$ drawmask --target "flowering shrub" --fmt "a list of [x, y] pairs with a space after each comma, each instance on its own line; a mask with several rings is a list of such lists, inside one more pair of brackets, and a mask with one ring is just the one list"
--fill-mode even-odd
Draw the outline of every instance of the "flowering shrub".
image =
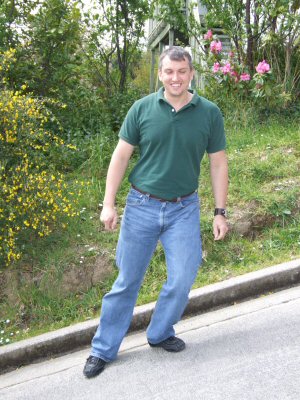
[[231, 94], [238, 94], [242, 97], [246, 97], [252, 95], [255, 97], [265, 97], [268, 99], [272, 94], [271, 86], [272, 76], [270, 65], [264, 60], [260, 62], [256, 67], [256, 73], [252, 77], [245, 67], [237, 61], [234, 52], [230, 50], [229, 54], [222, 54], [222, 43], [216, 38], [214, 36], [210, 29], [203, 37], [205, 46], [207, 50], [207, 67], [206, 76], [213, 79], [209, 83], [210, 85], [215, 82], [218, 86], [218, 91], [222, 85], [226, 95]]
[[[62, 139], [46, 128], [46, 124], [50, 119], [53, 126], [54, 118], [43, 102], [24, 94], [25, 84], [20, 91], [15, 92], [5, 89], [5, 74], [14, 58], [14, 50], [0, 54], [0, 68], [1, 84], [3, 88], [0, 101], [0, 265], [8, 265], [21, 257], [22, 251], [21, 235], [37, 237], [42, 237], [49, 234], [54, 225], [63, 225], [62, 216], [72, 217], [78, 214], [75, 210], [76, 201], [75, 194], [69, 190], [62, 174], [57, 172], [51, 162], [51, 149], [59, 147], [66, 147]], [[76, 196], [81, 193], [77, 191]]]

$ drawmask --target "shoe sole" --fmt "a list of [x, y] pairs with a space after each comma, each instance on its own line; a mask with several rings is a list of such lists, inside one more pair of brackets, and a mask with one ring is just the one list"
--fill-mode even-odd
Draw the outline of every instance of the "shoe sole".
[[83, 370], [83, 375], [87, 378], [89, 379], [97, 376], [102, 373], [105, 368], [105, 364], [102, 368], [93, 373], [87, 373], [84, 371]]
[[175, 348], [171, 345], [169, 346], [165, 344], [152, 344], [148, 342], [151, 348], [152, 347], [161, 348], [165, 350], [165, 351], [172, 352], [179, 352], [184, 350], [185, 348], [185, 343], [183, 343], [179, 346]]

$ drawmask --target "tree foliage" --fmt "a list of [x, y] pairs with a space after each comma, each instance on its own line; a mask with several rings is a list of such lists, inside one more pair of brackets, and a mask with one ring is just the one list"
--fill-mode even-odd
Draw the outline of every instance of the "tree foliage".
[[[7, 50], [11, 47], [15, 48], [17, 61], [14, 67], [11, 71], [10, 78], [11, 87], [15, 88], [25, 83], [39, 96], [53, 96], [60, 88], [64, 89], [75, 77], [76, 66], [79, 60], [78, 52], [80, 40], [80, 11], [77, 7], [75, 2], [63, 0], [50, 0], [44, 1], [28, 0], [25, 7], [17, 2], [12, 2], [11, 8], [14, 12], [14, 22], [9, 24], [8, 34], [3, 39], [1, 44], [2, 50]], [[7, 23], [1, 26], [1, 30], [7, 28]], [[5, 14], [7, 18], [7, 9]]]
[[30, 0], [26, 1], [20, 0], [1, 0], [0, 5], [0, 50], [4, 51], [10, 48], [14, 48], [18, 46], [21, 42], [23, 33], [26, 28], [27, 18], [40, 4], [41, 0]]
[[[122, 102], [130, 106], [133, 97], [126, 98], [127, 90], [135, 76], [135, 72], [141, 58], [141, 43], [144, 37], [144, 24], [150, 9], [150, 3], [145, 0], [135, 0], [130, 2], [118, 0], [96, 0], [90, 4], [72, 0], [28, 0], [24, 3], [18, 0], [5, 0], [0, 7], [0, 48], [4, 51], [12, 47], [16, 50], [16, 60], [8, 75], [8, 85], [15, 90], [26, 82], [28, 90], [40, 97], [54, 98], [66, 104], [67, 110], [53, 108], [53, 112], [59, 117], [65, 129], [65, 135], [71, 138], [81, 136], [80, 130], [85, 135], [99, 130], [99, 125], [111, 123], [117, 110], [114, 105], [122, 98]], [[108, 102], [115, 94], [117, 98], [115, 102]], [[119, 126], [119, 122], [113, 121], [114, 128]]]
[[134, 68], [139, 58], [139, 53], [141, 41], [144, 37], [144, 24], [149, 15], [150, 6], [148, 0], [134, 0], [129, 2], [122, 0], [97, 0], [96, 8], [89, 13], [85, 13], [85, 22], [87, 26], [86, 54], [95, 69], [95, 77], [101, 85], [103, 85], [108, 92], [117, 91], [123, 92], [127, 89], [128, 80], [134, 76]]

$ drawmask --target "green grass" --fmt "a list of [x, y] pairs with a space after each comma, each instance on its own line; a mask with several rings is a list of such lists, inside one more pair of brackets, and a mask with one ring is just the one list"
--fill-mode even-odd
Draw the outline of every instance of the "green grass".
[[[230, 187], [228, 203], [229, 221], [234, 227], [240, 218], [252, 219], [253, 223], [251, 235], [243, 236], [233, 232], [222, 242], [214, 242], [212, 235], [212, 211], [214, 207], [209, 178], [208, 157], [203, 160], [199, 190], [201, 198], [201, 220], [204, 260], [194, 285], [195, 288], [296, 258], [300, 256], [300, 188], [300, 139], [299, 120], [272, 118], [264, 123], [254, 123], [252, 118], [246, 123], [238, 123], [232, 120], [226, 125], [230, 176]], [[26, 255], [18, 266], [19, 270], [27, 272], [27, 280], [21, 274], [24, 281], [16, 294], [16, 301], [12, 304], [6, 299], [2, 297], [0, 307], [0, 340], [3, 344], [17, 340], [98, 316], [101, 305], [101, 298], [110, 288], [117, 274], [116, 268], [111, 276], [88, 290], [66, 295], [59, 290], [59, 284], [64, 273], [70, 265], [83, 269], [101, 255], [113, 265], [118, 232], [111, 233], [105, 232], [99, 221], [100, 206], [104, 193], [106, 168], [113, 148], [117, 140], [117, 135], [98, 136], [89, 145], [90, 159], [83, 164], [76, 177], [87, 182], [83, 197], [80, 201], [80, 216], [72, 220], [65, 231], [56, 231], [49, 237], [33, 243], [28, 247]], [[155, 300], [166, 277], [165, 260], [162, 247], [159, 245], [150, 264], [138, 298], [138, 304], [144, 304]], [[126, 194], [129, 186], [126, 179], [120, 189], [118, 196], [118, 212], [122, 215]], [[88, 252], [88, 247], [95, 250]]]

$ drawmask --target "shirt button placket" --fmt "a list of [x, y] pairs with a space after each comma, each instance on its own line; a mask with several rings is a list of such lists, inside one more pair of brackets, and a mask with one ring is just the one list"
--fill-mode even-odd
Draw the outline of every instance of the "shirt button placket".
[[177, 113], [176, 112], [175, 108], [171, 108], [171, 119], [173, 122], [176, 118]]

